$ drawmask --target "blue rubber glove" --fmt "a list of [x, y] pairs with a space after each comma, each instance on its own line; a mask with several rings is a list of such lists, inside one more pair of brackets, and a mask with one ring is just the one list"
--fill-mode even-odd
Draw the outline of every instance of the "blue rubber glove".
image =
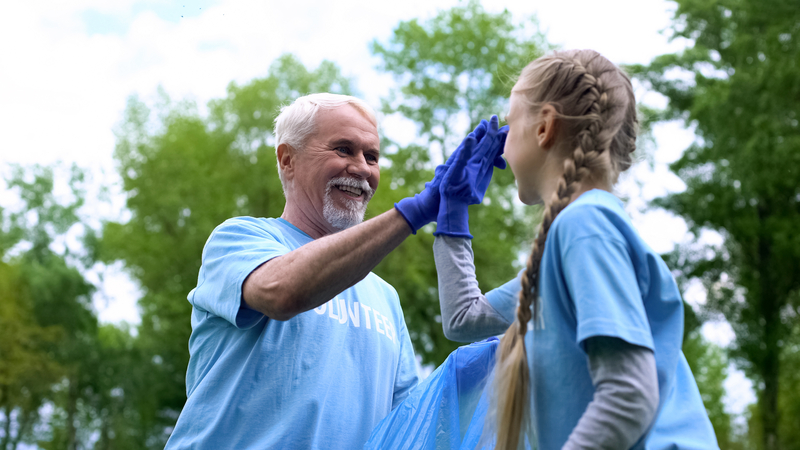
[[429, 182], [425, 184], [425, 189], [418, 194], [401, 200], [394, 205], [410, 226], [414, 234], [425, 225], [436, 220], [439, 211], [440, 195], [440, 185], [443, 177], [452, 162], [459, 158], [465, 144], [470, 137], [477, 141], [481, 141], [485, 135], [489, 127], [489, 123], [483, 119], [480, 124], [465, 139], [450, 156], [445, 163], [436, 167], [433, 179]]
[[441, 197], [437, 219], [437, 229], [434, 235], [444, 235], [470, 238], [474, 237], [469, 233], [469, 225], [468, 206], [472, 204], [478, 204], [482, 202], [491, 179], [494, 167], [505, 169], [506, 161], [501, 157], [508, 131], [507, 126], [498, 129], [499, 122], [496, 116], [492, 116], [487, 132], [483, 139], [479, 142], [469, 137], [465, 139], [464, 146], [457, 159], [452, 163], [443, 176], [440, 188]]

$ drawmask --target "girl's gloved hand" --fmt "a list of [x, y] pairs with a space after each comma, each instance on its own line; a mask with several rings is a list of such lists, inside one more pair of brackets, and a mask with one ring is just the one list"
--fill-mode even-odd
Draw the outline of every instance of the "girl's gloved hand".
[[505, 160], [501, 157], [508, 131], [507, 126], [498, 129], [499, 123], [498, 117], [493, 115], [487, 127], [486, 135], [479, 141], [469, 136], [464, 140], [463, 147], [453, 162], [447, 169], [441, 181], [440, 190], [441, 197], [437, 219], [437, 229], [434, 235], [443, 235], [472, 238], [469, 232], [468, 213], [468, 205], [481, 203], [491, 180], [494, 166], [504, 170], [506, 166]]
[[408, 223], [414, 234], [425, 225], [436, 220], [440, 207], [440, 185], [447, 170], [462, 152], [466, 142], [471, 136], [474, 141], [481, 141], [486, 134], [490, 124], [484, 120], [465, 139], [450, 156], [445, 163], [436, 167], [433, 179], [425, 185], [425, 189], [418, 194], [401, 200], [394, 205]]

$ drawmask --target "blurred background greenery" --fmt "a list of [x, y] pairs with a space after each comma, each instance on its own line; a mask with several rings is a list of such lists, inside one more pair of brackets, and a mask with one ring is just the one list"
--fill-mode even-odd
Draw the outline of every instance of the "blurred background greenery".
[[[14, 165], [5, 182], [18, 204], [0, 212], [0, 450], [23, 448], [60, 449], [162, 449], [184, 403], [190, 308], [185, 296], [195, 285], [202, 248], [213, 227], [236, 215], [279, 217], [284, 206], [272, 144], [273, 121], [279, 106], [309, 92], [354, 93], [353, 82], [330, 60], [309, 68], [291, 53], [274, 60], [266, 77], [228, 84], [227, 95], [200, 108], [191, 101], [171, 99], [164, 91], [152, 105], [132, 95], [116, 129], [115, 161], [126, 199], [124, 220], [98, 222], [84, 208], [90, 183], [84, 167]], [[692, 42], [683, 52], [656, 57], [650, 64], [626, 67], [639, 84], [667, 98], [665, 108], [641, 107], [644, 152], [652, 125], [679, 119], [699, 137], [670, 168], [686, 185], [686, 190], [656, 199], [649, 207], [663, 208], [685, 219], [695, 239], [664, 255], [683, 288], [701, 282], [708, 296], [703, 304], [686, 307], [685, 349], [722, 449], [800, 449], [800, 239], [800, 137], [797, 106], [800, 102], [800, 5], [790, 0], [678, 0], [669, 34]], [[418, 141], [405, 146], [384, 137], [381, 185], [367, 212], [370, 217], [391, 208], [394, 202], [420, 190], [436, 166], [461, 138], [455, 117], [468, 116], [471, 128], [481, 119], [503, 110], [516, 74], [528, 62], [553, 48], [535, 23], [516, 23], [508, 12], [492, 13], [470, 0], [430, 18], [400, 21], [387, 41], [373, 41], [369, 48], [398, 86], [381, 100], [384, 114], [400, 114], [417, 125]], [[485, 291], [506, 282], [518, 271], [535, 229], [538, 209], [519, 207], [510, 171], [497, 172], [484, 204], [470, 210], [479, 283]], [[458, 345], [442, 336], [431, 247], [433, 228], [429, 226], [389, 255], [374, 271], [398, 290], [415, 350], [425, 364], [438, 365]], [[100, 323], [91, 299], [97, 287], [85, 274], [93, 264], [121, 262], [141, 287], [140, 325]], [[732, 363], [752, 380], [757, 399], [741, 417], [732, 417], [724, 406], [724, 382]], [[731, 324], [736, 337], [725, 349], [707, 341], [699, 330], [705, 321], [722, 319]], [[724, 241], [712, 246], [698, 237], [704, 229], [718, 232]], [[78, 253], [62, 242], [77, 238], [82, 244]], [[57, 189], [59, 175], [68, 189]]]

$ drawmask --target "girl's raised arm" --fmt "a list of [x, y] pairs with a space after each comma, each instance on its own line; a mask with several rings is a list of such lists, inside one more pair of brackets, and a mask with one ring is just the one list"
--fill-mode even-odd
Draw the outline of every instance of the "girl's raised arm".
[[[482, 294], [475, 275], [474, 258], [470, 239], [440, 235], [434, 241], [434, 256], [438, 276], [440, 304], [444, 334], [449, 339], [460, 342], [472, 342], [504, 333], [513, 321], [519, 283], [517, 279], [512, 280], [505, 289], [500, 288], [494, 293], [497, 301], [493, 304]], [[502, 308], [506, 303], [510, 308]]]

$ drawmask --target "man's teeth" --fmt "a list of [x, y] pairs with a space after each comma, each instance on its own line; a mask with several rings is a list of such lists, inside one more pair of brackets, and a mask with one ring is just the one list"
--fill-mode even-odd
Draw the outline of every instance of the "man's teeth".
[[361, 196], [362, 192], [362, 190], [358, 188], [349, 186], [336, 186], [341, 190], [352, 194], [355, 196]]

